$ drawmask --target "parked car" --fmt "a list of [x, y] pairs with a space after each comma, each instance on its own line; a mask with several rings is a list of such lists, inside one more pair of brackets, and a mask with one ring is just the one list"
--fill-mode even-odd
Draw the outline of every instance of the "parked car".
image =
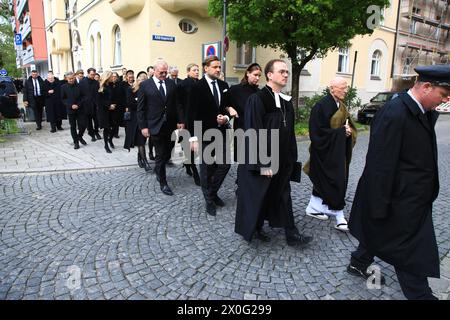
[[358, 122], [365, 124], [369, 124], [375, 115], [378, 110], [387, 102], [398, 96], [399, 92], [380, 92], [374, 97], [357, 112], [357, 118]]
[[0, 76], [0, 112], [4, 118], [20, 118], [20, 111], [18, 107], [18, 94], [12, 78], [5, 76]]

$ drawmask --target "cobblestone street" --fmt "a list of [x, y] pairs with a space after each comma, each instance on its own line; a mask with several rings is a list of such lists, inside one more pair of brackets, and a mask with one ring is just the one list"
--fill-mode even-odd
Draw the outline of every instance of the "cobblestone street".
[[[213, 217], [206, 215], [202, 192], [179, 164], [168, 168], [168, 182], [175, 194], [172, 198], [162, 194], [154, 176], [135, 166], [136, 150], [129, 152], [121, 150], [123, 136], [110, 157], [104, 152], [101, 141], [75, 151], [69, 143], [69, 129], [52, 135], [45, 126], [42, 132], [8, 138], [8, 142], [0, 144], [0, 202], [0, 299], [328, 299], [403, 299], [393, 267], [376, 260], [386, 278], [386, 284], [380, 289], [367, 289], [365, 282], [348, 274], [346, 270], [351, 252], [358, 243], [351, 235], [334, 230], [334, 219], [323, 222], [304, 216], [311, 192], [311, 182], [303, 175], [301, 184], [293, 183], [292, 194], [296, 223], [301, 232], [315, 237], [306, 249], [287, 247], [283, 230], [266, 228], [272, 239], [269, 244], [253, 241], [250, 245], [234, 232], [236, 166], [232, 168], [219, 194], [227, 204]], [[441, 280], [433, 279], [432, 286], [441, 299], [449, 299], [450, 280], [450, 143], [438, 141], [441, 190], [433, 211], [437, 239], [441, 258]], [[362, 132], [355, 148], [347, 197], [347, 215], [364, 165], [369, 133]], [[306, 162], [309, 142], [303, 141], [299, 143], [300, 161]], [[446, 127], [450, 129], [450, 116], [444, 114], [438, 122]]]

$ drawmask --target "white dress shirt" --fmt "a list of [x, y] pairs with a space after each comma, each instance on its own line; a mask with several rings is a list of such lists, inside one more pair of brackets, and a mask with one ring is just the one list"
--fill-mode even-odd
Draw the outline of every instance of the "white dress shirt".
[[425, 110], [419, 101], [416, 99], [411, 90], [410, 89], [407, 93], [409, 94], [407, 95], [411, 95], [410, 96], [417, 104], [423, 113], [425, 114]]
[[[152, 78], [155, 83], [158, 90], [160, 90], [160, 85], [161, 87], [160, 80], [155, 76], [152, 77]], [[163, 81], [162, 85], [164, 89], [164, 91], [167, 97], [167, 89], [165, 80], [161, 80]]]
[[212, 95], [214, 96], [213, 86], [212, 82], [215, 81], [215, 86], [218, 93], [218, 96], [219, 104], [220, 106], [221, 100], [221, 92], [219, 87], [218, 84], [217, 80], [215, 80], [211, 79], [208, 75], [205, 75], [205, 78], [210, 88]]

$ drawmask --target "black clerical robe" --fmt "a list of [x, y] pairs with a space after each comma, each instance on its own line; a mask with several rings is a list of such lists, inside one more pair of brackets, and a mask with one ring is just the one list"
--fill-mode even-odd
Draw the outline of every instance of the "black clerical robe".
[[[260, 91], [250, 96], [245, 107], [245, 122], [244, 127], [246, 131], [253, 129], [257, 131], [261, 129], [268, 129], [268, 149], [271, 150], [275, 143], [279, 144], [279, 171], [271, 178], [260, 175], [260, 169], [271, 165], [263, 165], [258, 154], [256, 165], [248, 162], [249, 144], [245, 145], [247, 160], [238, 166], [239, 179], [238, 184], [238, 195], [235, 225], [235, 232], [243, 236], [245, 240], [250, 241], [256, 229], [258, 218], [268, 220], [271, 227], [278, 227], [291, 228], [295, 227], [292, 208], [290, 180], [294, 165], [297, 160], [297, 147], [294, 128], [294, 111], [292, 103], [280, 98], [281, 108], [277, 108], [273, 92], [271, 88], [267, 86]], [[269, 131], [273, 129], [279, 129], [279, 140], [271, 141]], [[258, 136], [258, 146], [260, 137]]]
[[[312, 108], [309, 123], [309, 134], [311, 142], [310, 151], [310, 159], [306, 164], [304, 170], [308, 175], [313, 185], [313, 194], [321, 198], [326, 205], [332, 210], [342, 210], [345, 206], [345, 196], [347, 188], [349, 172], [349, 168], [353, 147], [356, 141], [356, 128], [342, 102], [341, 101], [339, 109], [336, 102], [332, 96], [329, 94], [322, 99]], [[346, 137], [345, 125], [347, 118], [352, 129], [352, 137]]]

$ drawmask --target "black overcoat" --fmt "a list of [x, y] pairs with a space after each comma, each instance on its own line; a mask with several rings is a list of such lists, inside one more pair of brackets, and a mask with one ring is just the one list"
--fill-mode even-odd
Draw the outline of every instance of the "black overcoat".
[[[63, 119], [67, 119], [67, 112], [65, 107], [62, 102], [61, 95], [61, 85], [60, 81], [55, 79], [55, 81], [51, 83], [47, 80], [44, 81], [44, 88], [45, 104], [46, 118], [47, 122], [52, 123], [56, 123]], [[53, 93], [49, 93], [50, 90], [53, 90]]]

